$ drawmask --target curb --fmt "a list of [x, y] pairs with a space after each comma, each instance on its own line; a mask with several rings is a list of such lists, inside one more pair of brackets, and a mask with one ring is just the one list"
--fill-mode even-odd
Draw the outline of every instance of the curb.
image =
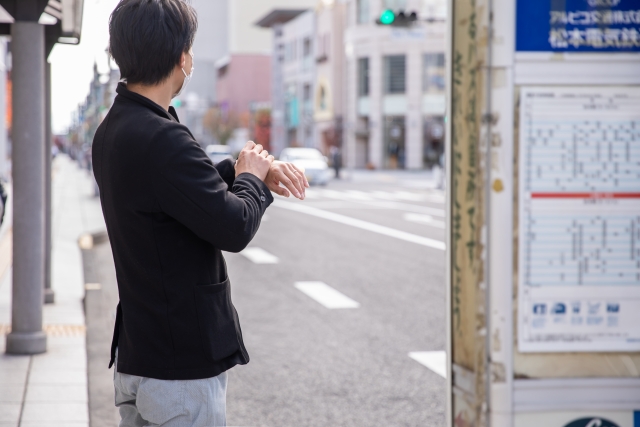
[[83, 304], [86, 328], [87, 383], [89, 418], [89, 427], [113, 427], [118, 421], [117, 410], [113, 402], [113, 372], [107, 368], [110, 355], [111, 340], [113, 332], [113, 324], [115, 317], [111, 315], [116, 306], [113, 280], [103, 274], [102, 268], [107, 262], [111, 263], [111, 253], [107, 256], [102, 245], [109, 242], [106, 230], [81, 235], [78, 239], [78, 244], [81, 250], [83, 275], [85, 280]]

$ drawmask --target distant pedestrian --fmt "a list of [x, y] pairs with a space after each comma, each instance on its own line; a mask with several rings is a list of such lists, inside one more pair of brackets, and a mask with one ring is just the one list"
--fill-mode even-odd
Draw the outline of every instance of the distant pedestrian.
[[291, 192], [301, 200], [308, 185], [303, 173], [290, 163], [276, 162], [262, 146], [247, 141], [236, 162], [229, 158], [214, 165], [170, 106], [171, 99], [185, 89], [194, 71], [192, 47], [197, 27], [196, 12], [182, 0], [120, 0], [110, 18], [110, 52], [120, 69], [122, 79], [113, 106], [97, 130], [93, 144], [93, 167], [115, 263], [120, 301], [118, 305], [109, 368], [115, 363], [115, 401], [121, 416], [120, 427], [147, 426], [198, 427], [226, 426], [226, 403], [227, 371], [235, 365], [249, 363], [249, 356], [244, 346], [238, 315], [231, 301], [230, 284], [222, 251], [239, 252], [245, 248], [258, 231], [264, 212], [273, 201], [272, 192], [288, 197]]
[[0, 226], [3, 223], [6, 210], [6, 206], [8, 198], [8, 195], [3, 183], [1, 179], [0, 180]]
[[342, 162], [341, 153], [340, 149], [336, 146], [331, 146], [330, 151], [332, 166], [335, 172], [335, 177], [336, 179], [340, 179], [340, 170], [342, 166]]

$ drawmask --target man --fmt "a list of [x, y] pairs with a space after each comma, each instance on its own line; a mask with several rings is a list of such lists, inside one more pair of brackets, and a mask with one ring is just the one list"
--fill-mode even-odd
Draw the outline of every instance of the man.
[[308, 184], [302, 172], [290, 164], [277, 162], [259, 145], [247, 142], [236, 163], [227, 159], [214, 166], [186, 127], [180, 124], [170, 101], [185, 86], [193, 72], [192, 46], [197, 26], [196, 14], [189, 5], [180, 0], [120, 0], [110, 19], [110, 52], [119, 67], [124, 82], [119, 84], [114, 104], [96, 133], [92, 153], [95, 174], [116, 268], [120, 300], [114, 333], [110, 366], [114, 364], [115, 401], [122, 418], [120, 426], [225, 426], [226, 371], [235, 365], [248, 363], [249, 357], [243, 343], [238, 315], [230, 299], [230, 283], [221, 251], [239, 252], [251, 241], [258, 229], [263, 214], [273, 200], [271, 191], [288, 197], [290, 192], [302, 200]]

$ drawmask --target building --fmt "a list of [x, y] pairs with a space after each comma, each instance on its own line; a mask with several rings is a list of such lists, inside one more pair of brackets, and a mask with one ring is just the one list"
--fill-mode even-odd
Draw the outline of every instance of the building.
[[335, 2], [320, 1], [316, 10], [316, 51], [315, 64], [316, 72], [314, 93], [315, 97], [314, 108], [315, 136], [316, 145], [326, 154], [330, 154], [330, 146], [343, 147], [343, 130], [345, 102], [345, 93], [344, 88], [346, 83], [345, 72], [344, 34], [346, 22], [347, 4], [343, 1]]
[[[346, 103], [347, 122], [345, 128], [345, 160], [349, 168], [419, 169], [435, 164], [439, 158], [444, 146], [445, 80], [445, 4], [439, 0], [349, 0], [344, 46], [347, 64]], [[382, 11], [389, 9], [395, 12], [417, 13], [418, 21], [407, 27], [386, 26], [376, 23]]]
[[278, 152], [288, 146], [316, 147], [326, 154], [331, 146], [341, 146], [342, 141], [344, 62], [344, 45], [343, 41], [345, 6], [344, 2], [327, 1], [323, 0], [318, 2], [314, 9], [274, 9], [255, 24], [273, 30], [272, 82], [271, 100], [272, 106], [272, 139], [274, 152]]
[[271, 11], [257, 22], [256, 25], [273, 30], [273, 55], [270, 59], [270, 66], [272, 70], [271, 95], [272, 117], [272, 150], [277, 154], [284, 148], [290, 146], [298, 146], [315, 147], [313, 115], [314, 98], [315, 66], [314, 42], [315, 36], [315, 15], [313, 10], [295, 9], [276, 9]]
[[[255, 24], [273, 30], [272, 85], [272, 133], [273, 151], [277, 153], [286, 146], [313, 146], [328, 154], [332, 146], [340, 148], [347, 165], [352, 168], [421, 169], [438, 163], [444, 148], [445, 71], [444, 62], [445, 38], [445, 6], [443, 0], [321, 0], [312, 10], [292, 9], [273, 9]], [[410, 26], [403, 27], [379, 25], [376, 20], [385, 9], [417, 13], [418, 20]]]
[[191, 0], [197, 12], [200, 24], [194, 45], [195, 70], [193, 79], [186, 91], [174, 104], [182, 121], [190, 127], [202, 145], [220, 141], [221, 133], [216, 127], [222, 120], [224, 127], [242, 128], [235, 135], [241, 140], [253, 136], [249, 129], [255, 128], [256, 114], [269, 107], [271, 94], [271, 72], [272, 35], [270, 31], [254, 26], [255, 22], [269, 11], [279, 7], [310, 7], [316, 0]]

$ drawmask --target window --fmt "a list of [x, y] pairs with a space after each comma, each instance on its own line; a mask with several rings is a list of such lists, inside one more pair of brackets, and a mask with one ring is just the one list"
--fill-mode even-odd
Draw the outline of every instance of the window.
[[366, 24], [370, 22], [370, 10], [369, 8], [370, 4], [370, 0], [358, 0], [356, 5], [357, 9], [357, 24]]
[[305, 38], [303, 41], [303, 56], [306, 57], [310, 56], [311, 54], [311, 39], [309, 38]]
[[385, 0], [383, 1], [384, 9], [399, 10], [405, 10], [407, 5], [407, 1], [405, 0]]
[[295, 60], [297, 55], [296, 54], [296, 40], [294, 40], [285, 44], [285, 61], [287, 62], [291, 62]]
[[364, 97], [369, 95], [369, 57], [363, 58], [358, 58], [358, 96]]
[[423, 82], [423, 92], [428, 93], [442, 93], [445, 89], [445, 60], [444, 53], [428, 53], [423, 55], [423, 74], [422, 78]]
[[326, 58], [326, 49], [324, 45], [324, 35], [318, 34], [316, 37], [316, 59], [319, 63], [320, 62], [324, 61]]
[[285, 57], [285, 45], [281, 43], [280, 42], [277, 46], [277, 58], [279, 62], [283, 62]]
[[289, 62], [292, 61], [293, 55], [293, 48], [292, 43], [287, 42], [284, 46], [285, 54], [284, 53], [285, 62]]
[[305, 113], [309, 114], [312, 112], [311, 93], [311, 85], [309, 84], [304, 84], [303, 89], [303, 109]]
[[405, 55], [392, 55], [384, 57], [384, 85], [385, 93], [390, 94], [396, 94], [405, 93], [406, 85], [406, 59]]
[[326, 90], [324, 86], [320, 86], [319, 97], [319, 110], [324, 111], [327, 109]]
[[304, 84], [303, 89], [303, 98], [305, 101], [310, 100], [311, 96], [311, 86], [308, 84]]

